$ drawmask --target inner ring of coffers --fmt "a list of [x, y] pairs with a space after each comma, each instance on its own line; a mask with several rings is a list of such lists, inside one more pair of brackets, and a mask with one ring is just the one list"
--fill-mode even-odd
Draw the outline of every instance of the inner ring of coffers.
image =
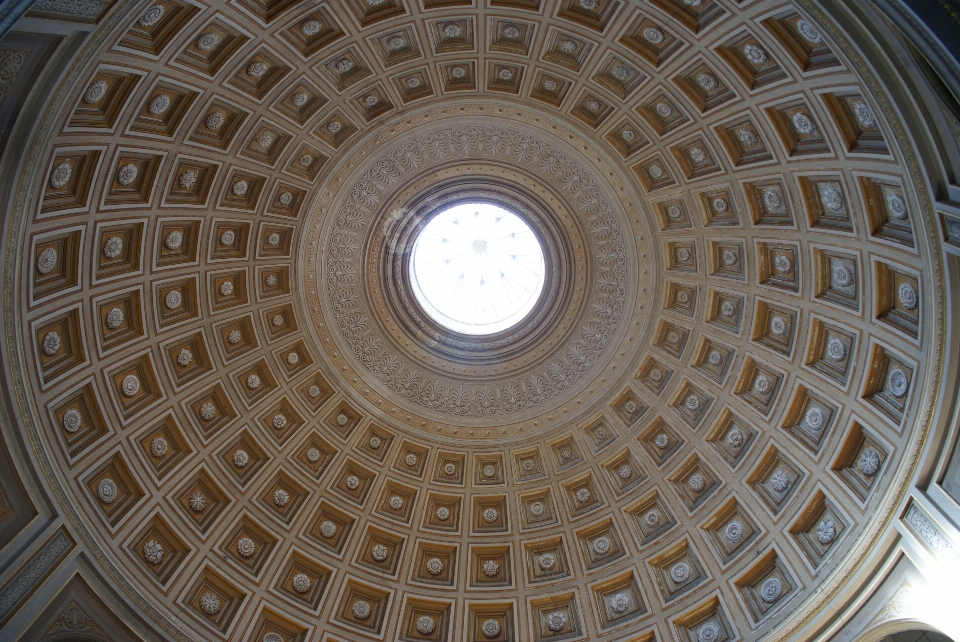
[[[453, 178], [437, 183], [406, 202], [394, 203], [384, 209], [386, 226], [378, 271], [389, 313], [403, 332], [439, 357], [473, 365], [496, 363], [512, 358], [540, 344], [543, 338], [557, 330], [564, 316], [579, 318], [586, 297], [574, 291], [574, 244], [555, 213], [530, 191], [507, 179], [476, 175]], [[466, 202], [486, 202], [512, 210], [527, 223], [541, 244], [546, 271], [543, 289], [533, 310], [513, 327], [494, 334], [475, 336], [455, 332], [434, 321], [417, 301], [410, 279], [410, 264], [414, 243], [420, 231], [435, 215], [451, 206]], [[568, 333], [577, 326], [574, 320], [565, 326]], [[578, 246], [589, 247], [582, 235]], [[589, 269], [589, 260], [585, 260], [584, 269]]]

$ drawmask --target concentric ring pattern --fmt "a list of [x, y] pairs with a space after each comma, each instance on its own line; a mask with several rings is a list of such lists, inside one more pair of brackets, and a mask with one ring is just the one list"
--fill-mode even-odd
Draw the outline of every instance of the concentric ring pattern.
[[[25, 176], [11, 246], [19, 258], [12, 370], [23, 411], [36, 425], [34, 449], [104, 570], [169, 636], [180, 639], [307, 640], [752, 640], [791, 632], [818, 612], [891, 515], [915, 462], [925, 399], [939, 383], [944, 281], [936, 228], [910, 146], [885, 94], [838, 29], [805, 2], [706, 0], [343, 0], [339, 2], [155, 0], [103, 24], [100, 50], [85, 52], [47, 117], [50, 128]], [[542, 245], [546, 270], [541, 301], [518, 326], [476, 338], [452, 332], [426, 314], [411, 290], [409, 258], [417, 234], [436, 211], [470, 200], [499, 204], [521, 215]]]

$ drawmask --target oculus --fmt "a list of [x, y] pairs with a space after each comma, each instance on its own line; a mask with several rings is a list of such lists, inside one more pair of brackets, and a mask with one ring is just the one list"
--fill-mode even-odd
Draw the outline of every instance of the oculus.
[[424, 226], [415, 240], [410, 263], [410, 279], [415, 297], [428, 315], [439, 324], [453, 331], [471, 335], [489, 335], [505, 330], [517, 324], [533, 309], [544, 287], [545, 265], [541, 244], [527, 223], [516, 214], [502, 207], [486, 203], [462, 203], [441, 211]]

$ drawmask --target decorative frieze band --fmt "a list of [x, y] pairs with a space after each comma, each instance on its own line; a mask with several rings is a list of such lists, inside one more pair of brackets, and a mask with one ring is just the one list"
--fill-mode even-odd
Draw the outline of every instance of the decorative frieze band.
[[32, 593], [66, 556], [71, 551], [75, 545], [73, 541], [62, 527], [56, 532], [6, 584], [0, 591], [0, 626], [4, 625], [14, 611], [17, 605]]
[[960, 567], [960, 552], [933, 522], [916, 504], [912, 504], [905, 515], [904, 520], [915, 534], [924, 542], [945, 562], [954, 569]]

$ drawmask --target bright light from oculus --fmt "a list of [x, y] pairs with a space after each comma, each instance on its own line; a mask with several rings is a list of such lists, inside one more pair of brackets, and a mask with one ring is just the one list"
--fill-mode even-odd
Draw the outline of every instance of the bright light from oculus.
[[434, 320], [450, 330], [471, 335], [493, 334], [511, 327], [523, 319], [534, 307], [544, 286], [545, 263], [540, 243], [528, 225], [517, 215], [499, 206], [483, 203], [467, 203], [448, 208], [431, 219], [419, 234], [414, 244], [410, 270], [414, 293], [419, 303]]

